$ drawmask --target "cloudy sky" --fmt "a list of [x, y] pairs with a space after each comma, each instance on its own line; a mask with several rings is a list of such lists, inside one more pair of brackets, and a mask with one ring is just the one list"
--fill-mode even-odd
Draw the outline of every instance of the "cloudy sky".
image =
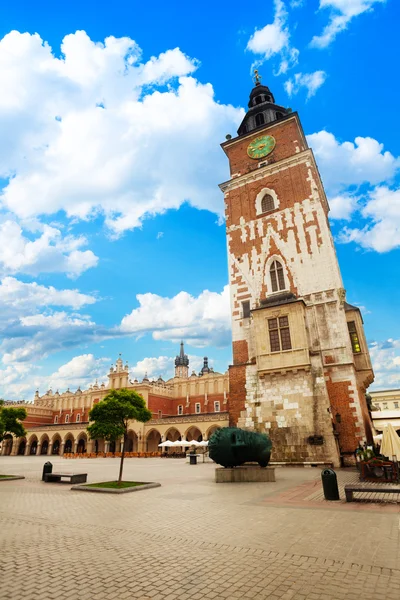
[[203, 3], [119, 0], [104, 5], [96, 1], [60, 3], [17, 1], [0, 6], [0, 397], [31, 400], [34, 390], [77, 388], [105, 378], [109, 365], [121, 352], [135, 376], [170, 376], [180, 339], [185, 340], [192, 367], [197, 371], [205, 354], [216, 370], [225, 371], [231, 360], [229, 305], [222, 195], [217, 184], [228, 179], [228, 163], [219, 146], [227, 133], [234, 135], [242, 118], [252, 84], [251, 71], [257, 66], [279, 103], [298, 111], [319, 165], [331, 207], [331, 222], [349, 301], [362, 307], [367, 335], [375, 367], [377, 388], [400, 386], [400, 328], [397, 316], [399, 300], [400, 195], [399, 84], [397, 75], [400, 40], [397, 32], [400, 10], [397, 0], [269, 0], [254, 7], [235, 0]]

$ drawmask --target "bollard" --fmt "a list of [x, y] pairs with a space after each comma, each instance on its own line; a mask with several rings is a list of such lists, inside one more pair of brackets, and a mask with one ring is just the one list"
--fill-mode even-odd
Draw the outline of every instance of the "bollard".
[[51, 462], [47, 461], [44, 465], [43, 468], [42, 477], [42, 481], [46, 480], [45, 479], [45, 475], [49, 473], [52, 473], [52, 470], [53, 466]]
[[340, 500], [339, 492], [337, 482], [337, 477], [335, 471], [332, 469], [324, 469], [321, 473], [321, 477], [325, 499], [331, 501], [335, 501]]
[[199, 455], [195, 454], [191, 454], [189, 455], [190, 457], [190, 465], [197, 465], [197, 456]]

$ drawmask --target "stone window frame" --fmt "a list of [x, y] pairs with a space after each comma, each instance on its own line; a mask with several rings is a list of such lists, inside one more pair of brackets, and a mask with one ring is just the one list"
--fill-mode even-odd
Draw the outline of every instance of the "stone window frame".
[[[281, 256], [274, 254], [267, 260], [265, 264], [264, 279], [267, 289], [267, 296], [276, 294], [280, 294], [287, 291], [290, 291], [289, 279], [288, 274], [288, 270], [285, 262]], [[278, 262], [282, 265], [285, 287], [282, 289], [275, 291], [272, 290], [272, 283], [270, 274], [270, 270], [272, 265], [274, 261]]]
[[69, 414], [66, 414], [65, 417], [65, 423], [69, 423]]
[[[220, 401], [214, 401], [214, 412], [220, 412]], [[218, 409], [217, 407], [218, 405]]]
[[195, 414], [200, 414], [201, 412], [201, 403], [195, 403]]
[[81, 422], [81, 416], [79, 412], [76, 416], [76, 422]]
[[180, 415], [183, 415], [183, 405], [178, 405], [177, 410], [178, 417]]
[[[269, 188], [264, 188], [257, 194], [255, 202], [256, 215], [259, 216], [270, 214], [279, 208], [280, 203], [279, 199], [274, 189]], [[270, 195], [273, 199], [274, 203], [274, 208], [266, 212], [262, 212], [262, 200], [266, 194]]]
[[57, 424], [58, 424], [58, 415], [56, 415], [54, 419], [54, 423]]

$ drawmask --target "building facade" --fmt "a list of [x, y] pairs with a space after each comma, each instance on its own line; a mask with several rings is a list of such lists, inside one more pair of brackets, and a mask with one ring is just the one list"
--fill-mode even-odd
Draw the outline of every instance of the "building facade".
[[147, 423], [132, 422], [129, 430], [127, 452], [157, 452], [159, 443], [167, 440], [176, 441], [182, 439], [202, 441], [208, 439], [215, 429], [228, 425], [228, 373], [221, 374], [208, 367], [208, 360], [205, 356], [203, 367], [200, 372], [189, 375], [189, 358], [185, 355], [182, 341], [179, 355], [175, 358], [175, 376], [165, 382], [161, 377], [151, 382], [146, 375], [142, 381], [130, 381], [128, 363], [124, 364], [120, 356], [108, 373], [108, 384], [93, 384], [86, 390], [77, 389], [74, 393], [69, 390], [61, 393], [48, 390], [42, 397], [37, 390], [33, 403], [17, 403], [26, 408], [28, 416], [24, 424], [28, 434], [23, 438], [17, 439], [10, 436], [2, 443], [2, 455], [44, 455], [74, 453], [96, 453], [119, 452], [122, 448], [122, 439], [113, 443], [102, 440], [90, 440], [85, 429], [89, 423], [89, 412], [93, 405], [102, 400], [110, 390], [123, 388], [132, 389], [141, 394], [154, 417]]
[[365, 391], [374, 378], [360, 310], [346, 302], [344, 288], [328, 220], [329, 207], [313, 153], [306, 141], [298, 114], [277, 105], [269, 88], [262, 85], [256, 73], [256, 84], [250, 94], [249, 109], [234, 139], [228, 136], [222, 147], [229, 160], [230, 179], [219, 186], [224, 193], [232, 317], [233, 363], [229, 371], [230, 392], [229, 409], [231, 423], [270, 434], [273, 442], [272, 460], [288, 462], [331, 462], [336, 465], [353, 461], [353, 453], [359, 442], [372, 440], [371, 419], [365, 399]]
[[386, 425], [390, 423], [396, 430], [398, 435], [400, 435], [400, 389], [388, 389], [390, 390], [371, 391], [369, 394], [371, 398], [373, 423], [376, 430], [379, 434], [382, 433]]

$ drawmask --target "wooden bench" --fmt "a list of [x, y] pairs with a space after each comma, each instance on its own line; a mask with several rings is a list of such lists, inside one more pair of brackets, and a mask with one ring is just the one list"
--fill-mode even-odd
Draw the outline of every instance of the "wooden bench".
[[51, 473], [46, 473], [44, 477], [44, 481], [46, 482], [69, 483], [73, 484], [80, 483], [85, 483], [87, 480], [87, 473], [73, 474]]
[[360, 483], [356, 484], [345, 484], [344, 489], [345, 493], [347, 502], [353, 502], [353, 492], [378, 493], [383, 493], [400, 494], [400, 485], [386, 484], [380, 484], [376, 485], [365, 483]]

